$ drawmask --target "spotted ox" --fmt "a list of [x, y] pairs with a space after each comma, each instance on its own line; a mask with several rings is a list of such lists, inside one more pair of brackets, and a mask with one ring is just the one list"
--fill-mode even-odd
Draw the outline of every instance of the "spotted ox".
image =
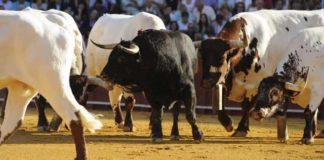
[[[236, 130], [232, 136], [238, 136], [243, 137], [247, 135], [249, 128], [249, 112], [254, 103], [258, 84], [265, 77], [270, 76], [275, 72], [277, 62], [283, 54], [292, 37], [301, 29], [317, 26], [324, 26], [324, 20], [322, 16], [324, 10], [307, 11], [295, 11], [289, 10], [283, 11], [265, 10], [255, 12], [241, 13], [231, 18], [219, 34], [217, 38], [212, 39], [208, 39], [202, 42], [200, 48], [200, 52], [202, 56], [203, 66], [203, 77], [202, 86], [208, 88], [216, 86], [224, 88], [214, 93], [218, 93], [222, 90], [227, 93], [225, 95], [230, 100], [242, 103], [243, 116]], [[218, 117], [222, 124], [228, 131], [233, 131], [232, 122], [224, 109], [218, 112]], [[223, 105], [217, 103], [212, 105], [219, 106]], [[222, 97], [217, 98], [222, 100]]]
[[[197, 56], [195, 52], [194, 46], [190, 38], [184, 34], [179, 32], [172, 32], [156, 30], [146, 30], [138, 35], [131, 41], [123, 41], [113, 48], [107, 64], [100, 75], [107, 81], [121, 85], [128, 91], [143, 91], [145, 96], [152, 108], [151, 122], [152, 124], [152, 142], [162, 142], [162, 106], [173, 106], [173, 109], [178, 110], [183, 102], [186, 110], [186, 117], [192, 128], [193, 139], [200, 141], [204, 138], [196, 123], [195, 109], [196, 103], [196, 97], [194, 83], [194, 72], [197, 61]], [[171, 133], [171, 138], [175, 137], [179, 137], [178, 125], [177, 124], [179, 111], [174, 111], [174, 124]], [[93, 42], [97, 46], [103, 48], [109, 48], [109, 45], [104, 45]]]
[[[145, 12], [141, 12], [133, 16], [125, 15], [110, 14], [106, 14], [99, 18], [90, 32], [88, 44], [86, 54], [86, 62], [87, 66], [86, 70], [86, 74], [93, 77], [100, 75], [102, 71], [108, 60], [109, 54], [110, 56], [111, 49], [105, 50], [96, 46], [90, 42], [90, 38], [91, 39], [96, 42], [100, 43], [109, 44], [113, 46], [118, 43], [122, 40], [132, 40], [137, 34], [138, 30], [155, 29], [159, 30], [165, 28], [164, 24], [160, 18], [154, 15]], [[131, 93], [123, 92], [123, 89], [119, 85], [113, 86], [113, 90], [109, 91], [109, 98], [111, 106], [114, 112], [115, 120], [115, 124], [120, 127], [124, 127], [124, 131], [133, 131], [133, 127], [132, 112], [135, 102], [134, 96]], [[125, 122], [123, 126], [123, 118], [120, 106], [120, 101], [124, 94], [126, 109], [126, 113]]]
[[304, 113], [306, 125], [305, 125], [303, 137], [301, 141], [303, 143], [308, 144], [313, 142], [317, 127], [317, 110], [324, 96], [324, 77], [322, 73], [323, 72], [324, 64], [322, 60], [324, 57], [324, 27], [315, 27], [302, 30], [292, 39], [290, 44], [287, 48], [286, 53], [279, 61], [275, 74], [262, 80], [258, 89], [258, 95], [256, 99], [256, 107], [252, 114], [255, 119], [259, 120], [270, 117], [276, 113], [279, 114], [284, 114], [287, 109], [287, 104], [290, 102], [297, 104], [305, 109]]
[[[0, 144], [4, 143], [22, 123], [28, 103], [38, 92], [45, 97], [57, 113], [61, 116], [72, 132], [76, 147], [77, 159], [86, 159], [87, 157], [83, 128], [94, 131], [103, 125], [91, 115], [83, 106], [79, 105], [73, 96], [69, 83], [69, 78], [72, 66], [76, 63], [75, 53], [77, 49], [75, 43], [75, 36], [69, 28], [62, 27], [58, 22], [64, 23], [65, 19], [59, 15], [31, 9], [21, 11], [0, 11], [0, 58], [0, 88], [8, 88], [8, 96], [6, 106], [4, 119], [0, 131]], [[34, 66], [36, 61], [38, 66]]]

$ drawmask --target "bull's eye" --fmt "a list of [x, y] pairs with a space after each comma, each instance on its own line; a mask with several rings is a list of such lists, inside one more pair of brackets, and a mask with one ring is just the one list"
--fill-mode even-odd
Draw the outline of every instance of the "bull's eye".
[[274, 88], [270, 89], [270, 90], [269, 94], [270, 92], [270, 97], [269, 97], [273, 102], [277, 102], [279, 99], [279, 90], [277, 88]]

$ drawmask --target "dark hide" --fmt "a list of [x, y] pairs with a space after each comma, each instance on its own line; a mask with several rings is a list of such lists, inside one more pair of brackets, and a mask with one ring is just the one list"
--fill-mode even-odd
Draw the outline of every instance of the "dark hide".
[[194, 69], [197, 62], [197, 57], [193, 43], [189, 37], [179, 32], [173, 32], [153, 30], [147, 30], [138, 35], [133, 41], [122, 41], [119, 45], [129, 48], [132, 44], [136, 44], [139, 48], [139, 53], [133, 54], [127, 53], [118, 46], [113, 49], [111, 53], [107, 64], [102, 72], [102, 76], [110, 80], [111, 82], [119, 84], [123, 86], [135, 86], [139, 87], [143, 90], [148, 101], [152, 107], [152, 130], [153, 142], [160, 142], [162, 139], [162, 128], [161, 124], [162, 118], [162, 106], [168, 106], [175, 101], [180, 101], [185, 105], [186, 111], [186, 117], [192, 128], [193, 136], [195, 140], [202, 140], [202, 133], [196, 124], [195, 108], [196, 104], [196, 95], [194, 85]]

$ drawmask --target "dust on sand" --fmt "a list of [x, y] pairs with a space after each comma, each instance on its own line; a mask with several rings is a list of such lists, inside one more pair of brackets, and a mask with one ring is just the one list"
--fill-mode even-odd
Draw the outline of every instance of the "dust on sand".
[[[134, 116], [136, 129], [135, 133], [124, 132], [114, 126], [112, 111], [96, 110], [90, 110], [91, 112], [104, 114], [104, 118], [101, 119], [104, 124], [104, 128], [94, 134], [87, 133], [86, 137], [89, 156], [90, 160], [122, 159], [149, 160], [204, 159], [256, 159], [260, 160], [265, 159], [274, 160], [272, 159], [293, 160], [301, 159], [324, 160], [324, 139], [315, 139], [314, 145], [300, 145], [298, 142], [301, 137], [303, 132], [304, 122], [303, 118], [292, 118], [288, 119], [289, 131], [290, 138], [286, 144], [279, 143], [276, 139], [276, 123], [274, 118], [260, 123], [250, 119], [250, 131], [247, 138], [230, 138], [231, 133], [226, 132], [219, 123], [216, 116], [199, 114], [197, 115], [199, 127], [203, 130], [205, 137], [205, 141], [200, 144], [195, 144], [191, 136], [191, 129], [185, 118], [183, 112], [180, 117], [179, 126], [181, 141], [174, 142], [169, 141], [171, 130], [172, 118], [170, 113], [165, 113], [163, 117], [163, 126], [164, 140], [162, 144], [152, 144], [149, 137], [150, 133], [148, 126], [149, 112], [135, 112]], [[36, 111], [33, 107], [27, 110], [26, 117], [21, 128], [0, 148], [0, 160], [40, 160], [44, 159], [49, 160], [58, 160], [73, 159], [75, 154], [73, 141], [70, 132], [63, 127], [59, 133], [41, 133], [36, 131], [37, 117]], [[324, 121], [319, 121], [319, 129], [324, 129]], [[237, 124], [240, 117], [234, 117], [234, 123]], [[47, 113], [51, 116], [52, 110], [48, 109]]]

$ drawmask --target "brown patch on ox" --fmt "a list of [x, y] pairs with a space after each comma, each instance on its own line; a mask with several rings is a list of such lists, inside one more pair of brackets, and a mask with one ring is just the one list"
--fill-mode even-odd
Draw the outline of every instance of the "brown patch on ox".
[[243, 18], [238, 18], [240, 19], [236, 19], [230, 22], [226, 23], [222, 30], [217, 36], [223, 39], [230, 40], [240, 39], [240, 31], [244, 28], [247, 23], [246, 22]]
[[[247, 24], [244, 18], [239, 18], [227, 23], [223, 28], [221, 32], [220, 32], [218, 36], [223, 39], [228, 40], [236, 40], [241, 39], [240, 34], [241, 30], [242, 31], [244, 32], [244, 28]], [[226, 57], [231, 59], [231, 67], [233, 67], [237, 66], [242, 59], [245, 53], [245, 52], [244, 48], [239, 48], [232, 50], [228, 51], [228, 56]], [[254, 48], [254, 44], [252, 44], [253, 46]]]
[[[18, 121], [16, 126], [12, 132], [7, 134], [4, 138], [3, 142], [2, 143], [6, 141], [9, 137], [13, 135], [18, 128], [22, 125], [22, 120], [20, 120]], [[0, 138], [1, 136], [1, 130], [0, 132]]]
[[80, 116], [80, 112], [78, 111], [74, 113], [76, 115], [78, 120], [72, 120], [69, 125], [72, 133], [75, 144], [77, 156], [75, 159], [78, 160], [83, 160], [87, 159], [87, 156], [86, 143], [84, 135], [83, 128]]

